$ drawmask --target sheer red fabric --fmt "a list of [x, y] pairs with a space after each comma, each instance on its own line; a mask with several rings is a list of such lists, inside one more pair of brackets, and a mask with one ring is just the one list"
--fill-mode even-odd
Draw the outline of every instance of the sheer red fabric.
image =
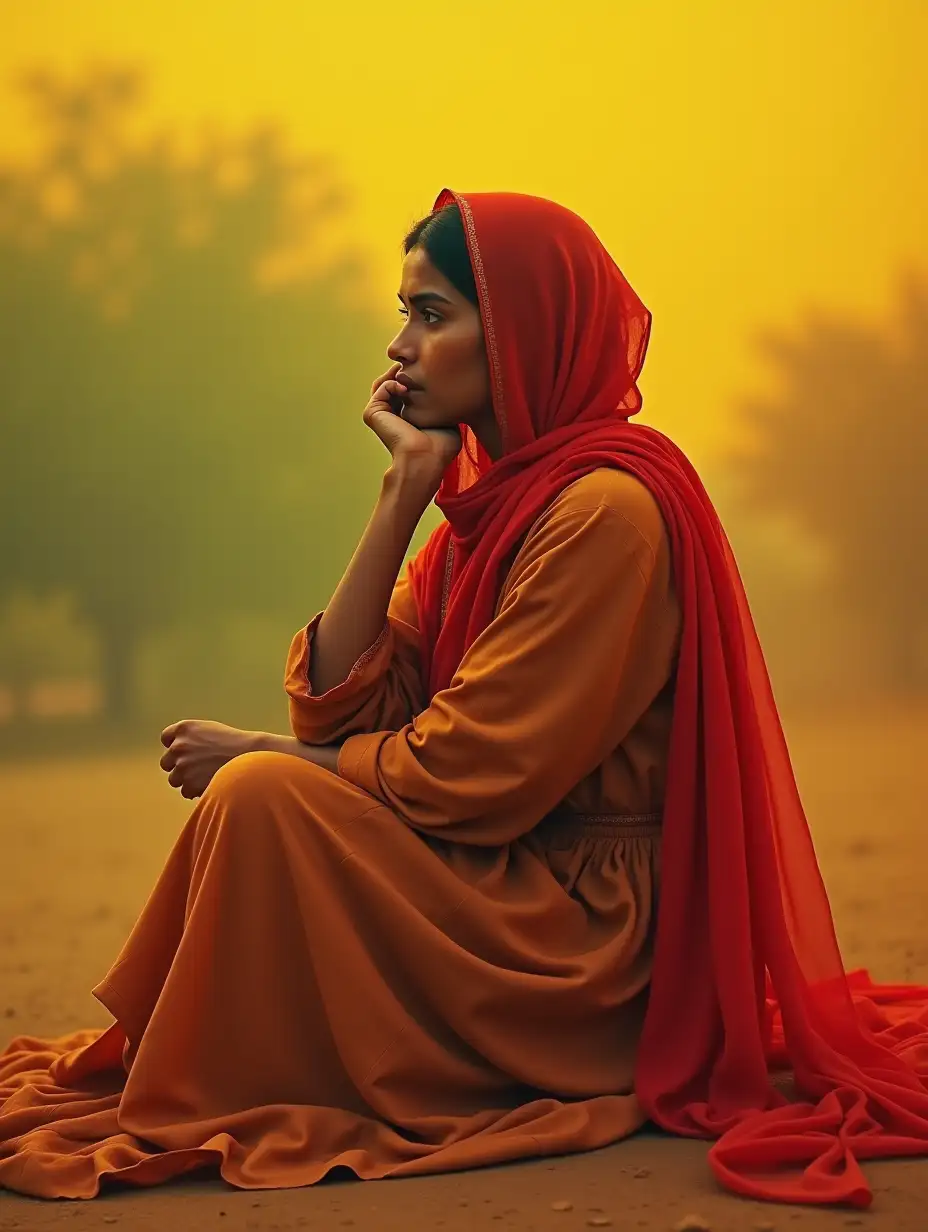
[[679, 1135], [716, 1138], [708, 1159], [721, 1184], [750, 1197], [787, 1202], [869, 1205], [872, 1196], [858, 1162], [871, 1157], [928, 1155], [928, 987], [874, 985], [866, 972], [845, 973], [827, 898], [751, 614], [728, 540], [701, 481], [681, 451], [658, 430], [627, 422], [642, 406], [637, 381], [648, 345], [651, 317], [588, 224], [551, 201], [517, 194], [460, 195], [443, 189], [433, 209], [455, 200], [461, 211], [478, 290], [503, 455], [494, 465], [467, 429], [463, 449], [444, 477], [436, 502], [446, 517], [413, 577], [429, 696], [448, 686], [467, 647], [490, 621], [505, 570], [534, 519], [564, 486], [598, 466], [616, 466], [636, 474], [657, 498], [668, 526], [683, 617], [664, 821], [662, 888], [650, 1000], [637, 1066], [637, 1092], [653, 1122]]

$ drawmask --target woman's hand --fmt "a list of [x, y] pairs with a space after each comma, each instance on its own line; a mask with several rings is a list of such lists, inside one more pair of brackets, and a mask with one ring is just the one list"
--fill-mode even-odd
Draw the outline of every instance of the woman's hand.
[[407, 388], [395, 377], [402, 365], [395, 362], [386, 372], [374, 381], [369, 402], [363, 413], [364, 422], [388, 448], [393, 460], [392, 469], [432, 498], [440, 486], [444, 472], [461, 448], [461, 437], [458, 428], [417, 428], [400, 416]]
[[201, 720], [183, 720], [164, 729], [160, 739], [167, 749], [160, 761], [161, 768], [169, 772], [168, 781], [171, 786], [178, 788], [185, 799], [195, 799], [202, 795], [215, 773], [230, 760], [242, 753], [259, 750], [263, 733], [242, 730], [216, 722]]

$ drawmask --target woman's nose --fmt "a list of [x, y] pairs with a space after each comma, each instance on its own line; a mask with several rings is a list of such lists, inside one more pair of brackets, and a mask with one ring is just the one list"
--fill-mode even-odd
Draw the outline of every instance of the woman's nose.
[[407, 362], [406, 350], [402, 346], [402, 330], [392, 341], [387, 349], [387, 356], [394, 362]]
[[387, 348], [387, 356], [394, 362], [400, 362], [410, 366], [414, 358], [413, 349], [406, 337], [407, 326], [405, 323]]

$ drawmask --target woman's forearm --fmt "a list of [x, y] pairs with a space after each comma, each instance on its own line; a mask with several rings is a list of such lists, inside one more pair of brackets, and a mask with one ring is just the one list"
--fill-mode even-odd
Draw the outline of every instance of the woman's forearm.
[[376, 640], [384, 625], [392, 592], [415, 530], [431, 499], [418, 485], [391, 469], [385, 475], [375, 508], [352, 558], [320, 620], [314, 635], [310, 666], [310, 682], [313, 693], [318, 696], [344, 681], [359, 658]]
[[303, 743], [294, 737], [276, 733], [256, 732], [252, 747], [254, 751], [265, 751], [278, 752], [299, 757], [311, 763], [337, 774], [339, 745], [315, 745]]

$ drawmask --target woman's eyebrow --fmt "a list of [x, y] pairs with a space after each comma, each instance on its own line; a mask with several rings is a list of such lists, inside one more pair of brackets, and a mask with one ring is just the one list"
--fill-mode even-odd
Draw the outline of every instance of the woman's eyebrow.
[[[430, 302], [436, 302], [448, 305], [453, 307], [452, 301], [436, 292], [421, 292], [410, 296], [410, 303], [417, 307]], [[401, 293], [397, 291], [397, 297], [403, 302], [403, 298]]]

